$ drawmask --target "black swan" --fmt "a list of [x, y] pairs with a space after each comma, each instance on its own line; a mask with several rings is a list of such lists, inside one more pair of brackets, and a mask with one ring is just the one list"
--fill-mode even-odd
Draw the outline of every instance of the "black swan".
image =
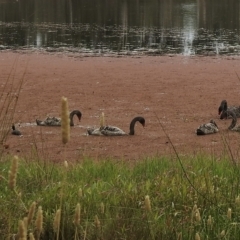
[[240, 125], [238, 125], [236, 126], [237, 121], [237, 117], [234, 111], [229, 109], [230, 110], [225, 111], [224, 118], [227, 119], [225, 118], [230, 118], [231, 116], [232, 120], [232, 121], [229, 127], [228, 128], [229, 130], [236, 131], [240, 132]]
[[200, 125], [197, 129], [196, 132], [197, 135], [205, 135], [215, 133], [219, 132], [218, 131], [218, 127], [214, 120], [210, 120], [210, 122], [205, 124]]
[[18, 130], [16, 128], [14, 124], [12, 126], [12, 130], [11, 134], [15, 135], [19, 135], [19, 136], [23, 134]]
[[[61, 126], [61, 118], [53, 117], [47, 117], [44, 121], [36, 119], [36, 121], [37, 125], [42, 126]], [[80, 122], [82, 115], [82, 114], [79, 110], [75, 110], [71, 112], [69, 116], [70, 120], [70, 126], [74, 126], [73, 118], [76, 114]]]
[[145, 119], [142, 117], [136, 117], [131, 121], [130, 126], [130, 132], [128, 133], [125, 132], [119, 128], [114, 126], [103, 126], [99, 128], [91, 128], [87, 129], [88, 134], [91, 135], [95, 135], [100, 136], [98, 135], [113, 136], [117, 136], [130, 135], [134, 135], [135, 133], [134, 129], [136, 122], [140, 122], [144, 128], [145, 124]]
[[240, 116], [240, 106], [232, 106], [228, 107], [227, 102], [226, 100], [222, 100], [222, 101], [218, 109], [218, 114], [220, 115], [220, 119], [231, 118], [233, 117], [229, 115], [230, 116], [227, 116], [227, 112], [225, 111], [229, 110], [233, 111], [238, 119]]

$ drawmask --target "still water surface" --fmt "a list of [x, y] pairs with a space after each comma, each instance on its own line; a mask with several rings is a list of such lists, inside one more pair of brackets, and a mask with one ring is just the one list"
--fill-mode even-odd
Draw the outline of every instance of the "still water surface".
[[0, 49], [12, 48], [17, 49], [28, 49], [42, 51], [55, 51], [72, 52], [91, 55], [105, 55], [114, 54], [121, 55], [146, 54], [150, 55], [169, 54], [177, 54], [192, 55], [197, 54], [210, 55], [221, 54], [240, 55], [240, 0], [234, 0], [145, 0], [50, 0], [0, 0]]

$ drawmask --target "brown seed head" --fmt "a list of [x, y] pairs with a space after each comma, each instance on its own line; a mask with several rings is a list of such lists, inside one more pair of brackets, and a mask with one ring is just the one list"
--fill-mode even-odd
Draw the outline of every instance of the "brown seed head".
[[26, 227], [24, 223], [24, 221], [20, 220], [19, 223], [18, 228], [18, 232], [17, 234], [19, 238], [17, 239], [22, 240], [27, 240], [27, 232]]
[[60, 226], [61, 214], [61, 209], [58, 209], [55, 215], [53, 224], [53, 228], [56, 233], [57, 233]]
[[151, 212], [151, 204], [150, 199], [148, 195], [145, 196], [145, 202], [144, 200], [145, 205], [145, 209], [147, 212]]
[[81, 208], [80, 204], [78, 203], [76, 207], [75, 212], [74, 225], [77, 226], [80, 224], [80, 220]]
[[35, 223], [36, 229], [38, 232], [39, 233], [41, 233], [43, 229], [43, 211], [41, 206], [39, 206], [38, 209], [37, 215]]
[[16, 185], [16, 181], [18, 166], [18, 158], [17, 156], [13, 156], [15, 157], [13, 158], [11, 168], [9, 172], [9, 184], [8, 184], [10, 189], [13, 190], [15, 189]]
[[70, 123], [68, 107], [68, 103], [67, 98], [63, 97], [62, 98], [62, 102], [61, 100], [62, 105], [61, 116], [62, 120], [61, 124], [62, 136], [62, 140], [63, 144], [65, 144], [69, 141], [70, 137]]
[[94, 222], [96, 228], [100, 228], [100, 226], [101, 224], [99, 219], [97, 215], [95, 215]]
[[35, 212], [36, 206], [36, 202], [34, 201], [31, 205], [29, 209], [28, 215], [27, 218], [27, 227], [30, 223], [31, 225], [31, 222], [33, 218]]

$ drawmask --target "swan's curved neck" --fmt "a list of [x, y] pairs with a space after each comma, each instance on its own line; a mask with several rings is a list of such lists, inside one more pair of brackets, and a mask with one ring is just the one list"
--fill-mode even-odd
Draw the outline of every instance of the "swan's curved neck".
[[231, 130], [232, 129], [236, 126], [237, 120], [236, 114], [232, 111], [227, 111], [227, 115], [230, 116], [232, 116], [232, 120], [231, 125], [227, 128]]
[[81, 117], [81, 113], [77, 110], [75, 110], [71, 112], [69, 116], [70, 120], [70, 126], [74, 126], [73, 118], [75, 114], [76, 115], [77, 115], [80, 122]]
[[222, 108], [223, 106], [223, 111], [227, 111], [228, 106], [227, 105], [227, 101], [225, 101], [224, 100], [223, 104]]
[[139, 117], [135, 117], [131, 122], [130, 125], [130, 130], [129, 135], [134, 135], [135, 134], [135, 130], [134, 130], [136, 122], [138, 121], [142, 124], [140, 121], [140, 118]]
[[70, 126], [74, 126], [73, 117], [75, 114], [74, 112], [71, 112], [69, 116], [70, 120]]
[[227, 111], [228, 106], [227, 105], [227, 101], [225, 100], [223, 100], [220, 105], [219, 108], [219, 116], [222, 112]]

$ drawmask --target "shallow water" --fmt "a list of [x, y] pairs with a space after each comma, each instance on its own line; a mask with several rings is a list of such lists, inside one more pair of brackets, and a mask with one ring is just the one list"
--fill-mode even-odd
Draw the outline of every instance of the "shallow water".
[[143, 55], [175, 54], [192, 55], [198, 54], [207, 55], [225, 54], [232, 55], [240, 55], [240, 36], [239, 32], [240, 18], [240, 0], [214, 0], [210, 1], [206, 0], [149, 0], [97, 0], [93, 1], [73, 0], [50, 1], [46, 0], [28, 0], [8, 1], [0, 0], [0, 49], [18, 49], [39, 51], [60, 52], [77, 53], [87, 55]]

